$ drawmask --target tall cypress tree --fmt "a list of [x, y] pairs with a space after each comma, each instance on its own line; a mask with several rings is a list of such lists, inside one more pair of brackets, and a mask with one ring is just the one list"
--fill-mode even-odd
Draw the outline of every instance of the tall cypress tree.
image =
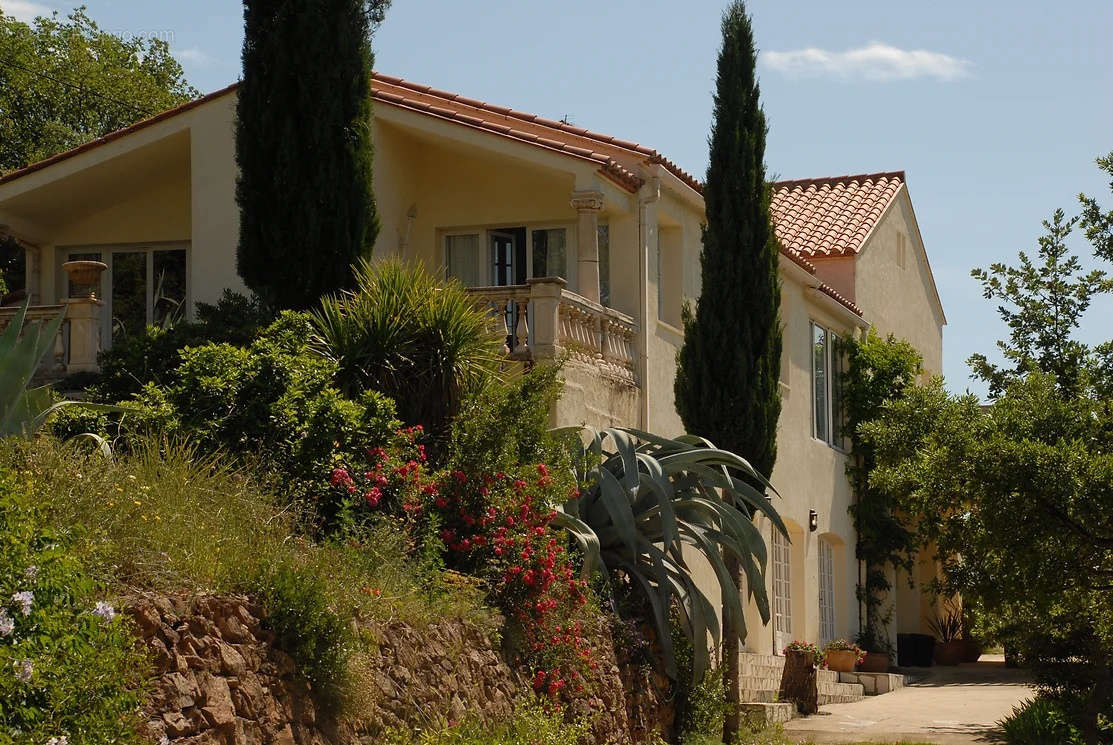
[[[675, 396], [677, 409], [687, 430], [745, 457], [762, 475], [770, 476], [776, 459], [776, 433], [781, 404], [778, 386], [781, 354], [780, 285], [777, 271], [779, 250], [769, 214], [770, 191], [765, 177], [764, 152], [767, 129], [755, 73], [756, 53], [750, 20], [742, 0], [735, 0], [724, 13], [705, 194], [706, 219], [701, 259], [702, 287], [695, 311], [685, 309], [685, 340], [678, 356]], [[727, 703], [738, 704], [739, 645], [745, 629], [727, 628], [723, 636]], [[737, 706], [730, 706], [724, 728], [724, 742], [732, 742], [738, 727]], [[737, 585], [740, 579], [738, 562], [724, 556]]]
[[352, 264], [361, 256], [369, 256], [379, 225], [372, 188], [371, 77], [373, 59], [370, 44], [371, 24], [380, 17], [384, 3], [361, 0], [244, 0], [243, 80], [240, 85], [236, 119], [237, 201], [240, 207], [240, 233], [236, 267], [245, 284], [273, 308], [305, 309], [316, 304], [322, 294], [353, 286]]

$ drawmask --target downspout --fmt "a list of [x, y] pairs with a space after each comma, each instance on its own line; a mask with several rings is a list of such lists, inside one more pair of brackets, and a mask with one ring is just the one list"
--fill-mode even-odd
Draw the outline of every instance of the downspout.
[[649, 430], [648, 362], [649, 319], [648, 298], [648, 263], [649, 243], [648, 206], [658, 201], [660, 197], [659, 165], [647, 165], [648, 178], [639, 191], [637, 203], [638, 207], [639, 242], [639, 313], [640, 319], [638, 331], [639, 340], [638, 347], [637, 375], [639, 386], [639, 429]]

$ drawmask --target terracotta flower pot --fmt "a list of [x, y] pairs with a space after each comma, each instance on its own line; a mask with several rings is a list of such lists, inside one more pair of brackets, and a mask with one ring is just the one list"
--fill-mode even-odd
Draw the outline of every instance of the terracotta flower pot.
[[966, 649], [965, 641], [961, 639], [956, 639], [945, 642], [936, 642], [934, 658], [936, 664], [943, 666], [954, 666], [962, 662]]
[[867, 652], [866, 656], [858, 666], [859, 672], [883, 673], [888, 671], [890, 664], [890, 658], [886, 653]]
[[983, 647], [980, 641], [971, 637], [963, 638], [964, 646], [964, 650], [962, 662], [967, 663], [972, 663], [977, 662], [983, 652]]
[[826, 669], [837, 672], [853, 672], [857, 659], [857, 653], [852, 650], [829, 650], [825, 656]]

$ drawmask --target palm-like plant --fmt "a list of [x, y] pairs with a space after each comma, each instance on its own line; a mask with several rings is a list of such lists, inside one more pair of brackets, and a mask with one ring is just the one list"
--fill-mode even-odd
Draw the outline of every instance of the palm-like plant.
[[748, 595], [754, 599], [764, 623], [769, 623], [769, 604], [764, 582], [768, 547], [751, 517], [761, 512], [787, 537], [784, 524], [762, 489], [775, 490], [746, 460], [693, 435], [667, 439], [633, 429], [615, 428], [597, 432], [589, 430], [590, 439], [583, 451], [584, 471], [578, 475], [585, 486], [579, 497], [564, 504], [555, 521], [573, 536], [585, 552], [585, 572], [601, 565], [611, 577], [622, 575], [648, 599], [668, 675], [678, 675], [670, 635], [670, 615], [675, 609], [683, 632], [693, 646], [693, 678], [700, 681], [710, 665], [708, 635], [718, 645], [722, 639], [715, 607], [696, 581], [688, 562], [696, 554], [712, 567], [719, 586], [722, 612], [746, 636], [742, 601], [723, 560], [723, 554], [735, 555], [745, 572]]
[[422, 424], [433, 430], [442, 430], [465, 394], [493, 378], [503, 360], [501, 342], [492, 329], [489, 318], [457, 281], [440, 281], [420, 265], [395, 261], [371, 263], [364, 261], [355, 269], [358, 290], [324, 298], [314, 318], [317, 331], [314, 347], [338, 363], [338, 386], [349, 396], [370, 388], [395, 398], [400, 416], [410, 424]]

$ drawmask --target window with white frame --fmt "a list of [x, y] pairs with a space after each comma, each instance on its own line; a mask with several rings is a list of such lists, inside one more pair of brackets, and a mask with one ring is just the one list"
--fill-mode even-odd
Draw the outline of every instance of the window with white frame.
[[775, 652], [779, 655], [792, 639], [791, 585], [791, 548], [787, 538], [775, 528], [772, 531], [773, 589]]
[[845, 448], [846, 444], [842, 430], [844, 425], [842, 396], [843, 376], [845, 365], [845, 355], [840, 337], [832, 331], [814, 322], [810, 325], [812, 352], [813, 428], [813, 437], [836, 447]]
[[836, 634], [835, 625], [834, 568], [834, 548], [829, 540], [821, 538], [818, 543], [819, 551], [819, 602], [820, 644], [824, 645], [834, 639]]
[[573, 289], [576, 279], [571, 275], [576, 259], [575, 246], [571, 239], [574, 232], [567, 227], [535, 226], [512, 226], [442, 231], [443, 243], [443, 258], [446, 276], [457, 279], [466, 286], [471, 287], [520, 283], [530, 277], [563, 277]]

